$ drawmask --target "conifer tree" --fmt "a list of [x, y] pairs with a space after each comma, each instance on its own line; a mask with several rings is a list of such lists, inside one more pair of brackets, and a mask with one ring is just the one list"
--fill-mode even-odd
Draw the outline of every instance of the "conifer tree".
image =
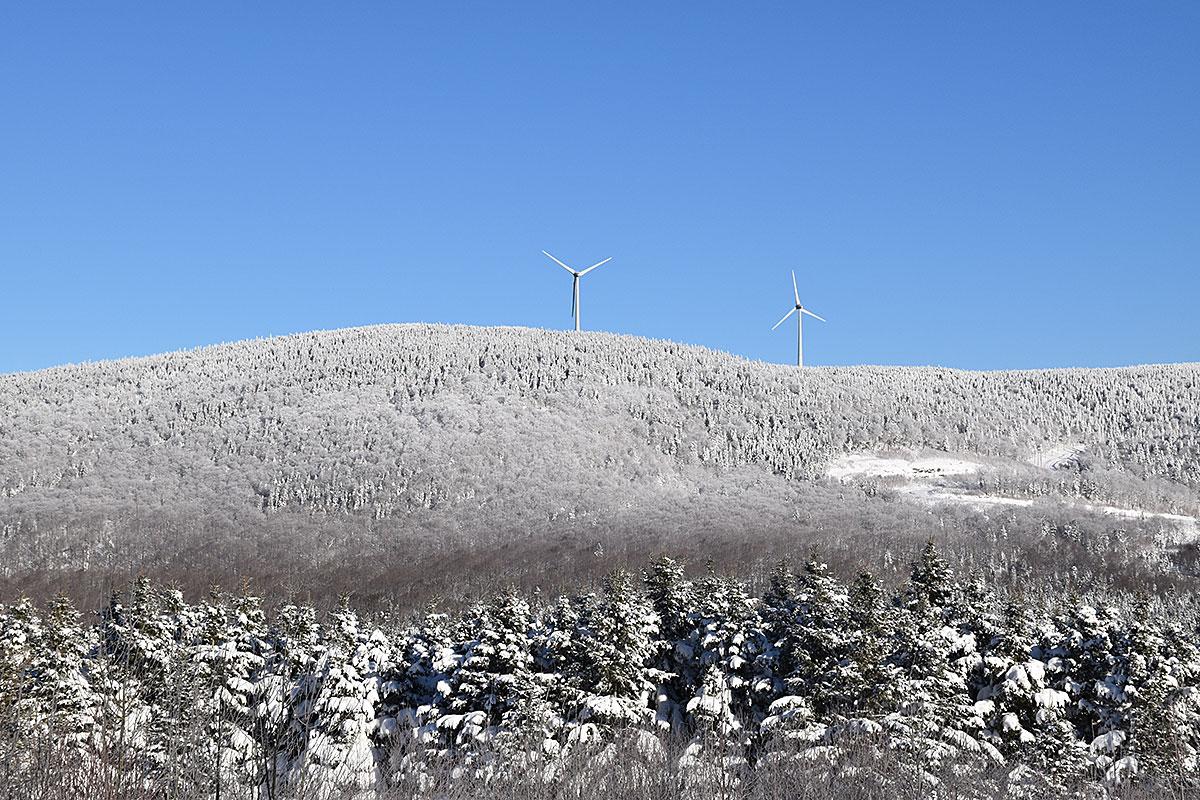
[[761, 614], [766, 646], [760, 657], [759, 680], [754, 688], [759, 697], [765, 697], [768, 704], [777, 696], [785, 691], [784, 679], [795, 671], [797, 664], [797, 655], [794, 650], [796, 641], [791, 632], [796, 624], [795, 614], [799, 603], [798, 581], [789, 562], [785, 559], [779, 562], [771, 573], [769, 587], [763, 597]]
[[697, 588], [696, 624], [687, 648], [692, 655], [692, 687], [685, 707], [693, 728], [727, 737], [738, 735], [742, 728], [742, 720], [753, 716], [752, 693], [755, 663], [764, 646], [757, 608], [739, 581], [709, 575]]
[[1054, 665], [1054, 687], [1067, 693], [1071, 699], [1067, 716], [1080, 740], [1090, 743], [1113, 732], [1119, 733], [1122, 724], [1120, 688], [1113, 674], [1116, 667], [1114, 648], [1118, 633], [1119, 617], [1114, 609], [1097, 609], [1087, 605], [1082, 605], [1056, 619], [1055, 641], [1045, 650]]
[[325, 633], [328, 647], [318, 658], [315, 670], [319, 688], [307, 710], [308, 739], [304, 752], [306, 777], [324, 790], [329, 796], [348, 797], [364, 796], [376, 780], [373, 742], [379, 675], [388, 656], [388, 644], [379, 632], [367, 633], [361, 629], [357, 614], [349, 608], [348, 599], [343, 598], [341, 606], [333, 612]]
[[948, 610], [952, 609], [957, 590], [948, 566], [930, 541], [913, 567], [908, 589], [899, 600], [899, 612], [896, 618], [896, 650], [893, 657], [903, 676], [900, 712], [885, 719], [901, 747], [920, 756], [927, 765], [935, 767], [958, 758], [986, 757], [996, 761], [1002, 758], [994, 746], [983, 740], [984, 722], [968, 691], [967, 684], [951, 660], [961, 653], [960, 635], [956, 626], [947, 624]]
[[107, 717], [132, 721], [119, 733], [117, 742], [109, 742], [103, 746], [129, 748], [146, 770], [162, 769], [172, 776], [171, 780], [187, 780], [187, 774], [208, 769], [209, 760], [195, 750], [198, 743], [203, 751], [203, 730], [211, 718], [200, 701], [204, 691], [187, 649], [198, 628], [197, 611], [185, 604], [181, 592], [154, 586], [144, 575], [135, 580], [124, 596], [116, 592], [101, 614], [99, 633], [104, 668], [98, 671]]
[[1124, 736], [1109, 768], [1114, 776], [1170, 775], [1175, 783], [1186, 784], [1189, 760], [1187, 752], [1188, 733], [1185, 721], [1196, 705], [1188, 697], [1195, 694], [1195, 686], [1189, 687], [1195, 668], [1195, 646], [1176, 649], [1153, 617], [1149, 598], [1143, 595], [1138, 598], [1132, 617], [1115, 648], [1116, 664], [1110, 679], [1118, 688], [1116, 694], [1121, 703], [1121, 725]]
[[439, 696], [450, 693], [449, 679], [462, 657], [455, 652], [448, 615], [437, 611], [433, 606], [427, 606], [422, 615], [411, 623], [398, 639], [395, 656], [381, 677], [378, 733], [381, 746], [401, 747], [406, 745], [405, 737], [410, 735], [428, 721]]
[[826, 565], [818, 561], [814, 552], [806, 562], [798, 582], [798, 602], [791, 633], [796, 663], [791, 674], [784, 678], [789, 694], [804, 696], [818, 717], [828, 717], [835, 709], [841, 710], [849, 704], [849, 694], [856, 681], [851, 654], [857, 647], [861, 633], [850, 624], [849, 596], [843, 585], [830, 575]]
[[51, 601], [42, 622], [40, 634], [28, 660], [26, 699], [32, 703], [30, 708], [58, 740], [78, 749], [84, 749], [91, 741], [99, 711], [100, 700], [87, 675], [87, 660], [95, 644], [92, 630], [81, 627], [78, 612], [67, 597], [60, 595]]
[[900, 701], [901, 672], [892, 659], [892, 633], [895, 613], [886, 604], [883, 589], [871, 573], [864, 572], [859, 574], [849, 592], [849, 626], [854, 633], [854, 642], [851, 648], [846, 699], [848, 706], [856, 715], [868, 717], [893, 710]]
[[984, 717], [986, 739], [1017, 767], [1012, 779], [1031, 791], [1049, 788], [1064, 791], [1079, 779], [1085, 767], [1084, 749], [1075, 736], [1067, 715], [1070, 695], [1054, 687], [1054, 669], [1047, 664], [1045, 651], [1036, 638], [1037, 631], [1025, 597], [1013, 596], [1006, 601], [1001, 619], [982, 657], [977, 677], [976, 706]]
[[25, 720], [20, 710], [28, 701], [27, 673], [31, 659], [41, 637], [41, 621], [31, 600], [23, 596], [9, 608], [0, 606], [0, 703], [14, 711], [15, 723], [26, 724], [32, 720]]
[[228, 599], [214, 591], [208, 604], [201, 608], [198, 640], [192, 647], [192, 661], [198, 666], [198, 677], [205, 691], [204, 712], [208, 715], [209, 737], [215, 749], [217, 779], [227, 784], [259, 786], [266, 780], [261, 724], [259, 718], [266, 711], [260, 707], [260, 679], [264, 663], [266, 624], [258, 598], [242, 596], [231, 609]]
[[696, 683], [696, 655], [692, 641], [696, 627], [695, 613], [696, 589], [685, 579], [683, 565], [665, 555], [654, 562], [643, 578], [647, 596], [660, 622], [656, 646], [655, 665], [662, 674], [662, 680], [656, 688], [656, 721], [660, 728], [678, 731], [684, 724], [683, 707]]
[[448, 678], [442, 713], [436, 724], [438, 729], [452, 734], [454, 744], [464, 746], [487, 741], [496, 735], [520, 706], [528, 707], [541, 699], [540, 690], [533, 677], [534, 655], [530, 638], [531, 612], [528, 604], [511, 589], [486, 604], [477, 604], [469, 613], [470, 627], [474, 632], [473, 638], [465, 644], [461, 659]]
[[[64, 597], [40, 609], [27, 599], [0, 608], [0, 772], [7, 778], [38, 763], [46, 744], [123, 785], [150, 787], [167, 797], [199, 784], [232, 796], [366, 797], [376, 788], [376, 774], [394, 790], [454, 791], [463, 777], [490, 786], [515, 774], [536, 775], [549, 791], [576, 792], [611, 768], [631, 769], [641, 781], [668, 764], [653, 722], [666, 696], [680, 712], [676, 729], [691, 738], [669, 775], [686, 790], [739, 795], [743, 778], [784, 767], [819, 782], [854, 778], [873, 757], [882, 765], [877, 794], [898, 793], [910, 779], [936, 794], [941, 778], [979, 780], [980, 795], [1001, 790], [1011, 798], [1093, 794], [1129, 782], [1185, 797], [1200, 787], [1200, 648], [1193, 610], [1174, 596], [1139, 598], [1129, 614], [1066, 603], [1051, 590], [1008, 595], [1000, 609], [981, 581], [960, 587], [936, 551], [926, 547], [905, 590], [886, 600], [878, 580], [864, 572], [848, 590], [812, 557], [798, 575], [782, 565], [760, 601], [739, 580], [714, 574], [690, 583], [677, 563], [659, 559], [643, 577], [644, 595], [625, 572], [606, 579], [602, 593], [531, 604], [512, 588], [461, 613], [427, 613], [389, 638], [365, 626], [345, 602], [322, 626], [311, 608], [284, 606], [268, 620], [257, 598], [219, 593], [190, 606], [179, 592], [140, 579], [115, 595], [90, 629]], [[627, 742], [639, 754], [627, 764], [617, 758]], [[1103, 590], [1124, 603], [1130, 596], [1110, 587]]]
[[579, 722], [607, 725], [645, 724], [651, 721], [655, 689], [663, 674], [652, 665], [659, 633], [659, 620], [649, 603], [636, 594], [629, 573], [618, 571], [605, 579], [601, 598], [589, 597], [583, 602], [573, 647], [573, 666], [571, 670], [576, 688], [583, 694], [576, 718]]
[[288, 782], [302, 773], [304, 749], [309, 739], [313, 704], [320, 691], [320, 680], [316, 670], [324, 650], [320, 625], [312, 608], [288, 604], [278, 610], [266, 633], [269, 647], [264, 654], [264, 664], [253, 693], [258, 699], [255, 717], [263, 753], [264, 787], [270, 797], [278, 796]]
[[943, 616], [953, 609], [958, 598], [951, 570], [947, 562], [939, 553], [932, 538], [927, 543], [918, 560], [912, 564], [908, 590], [905, 595], [906, 605], [913, 610], [920, 608], [929, 609]]

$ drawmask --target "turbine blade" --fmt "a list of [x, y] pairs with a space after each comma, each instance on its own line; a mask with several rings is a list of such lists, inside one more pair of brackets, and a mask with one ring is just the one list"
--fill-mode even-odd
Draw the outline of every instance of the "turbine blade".
[[819, 321], [826, 322], [824, 318], [812, 312], [805, 308], [802, 308], [801, 311], [803, 313], [813, 317], [819, 320]]
[[777, 328], [793, 314], [798, 309], [793, 308], [770, 329], [774, 330]]
[[560, 266], [567, 271], [573, 275], [576, 274], [574, 270], [558, 259], [544, 250], [542, 252]]
[[796, 305], [800, 305], [800, 300], [799, 298], [797, 284], [795, 274], [793, 269], [791, 273], [795, 299]]
[[581, 277], [586, 274], [604, 264], [612, 260], [612, 257], [609, 257], [593, 265], [586, 268], [579, 273]]
[[573, 283], [572, 291], [571, 312], [572, 319], [575, 317], [576, 311], [576, 289]]

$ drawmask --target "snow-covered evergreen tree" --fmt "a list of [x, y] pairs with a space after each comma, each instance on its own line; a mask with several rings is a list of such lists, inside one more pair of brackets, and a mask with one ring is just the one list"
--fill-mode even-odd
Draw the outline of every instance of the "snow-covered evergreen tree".
[[663, 676], [653, 665], [660, 622], [650, 603], [636, 593], [631, 575], [619, 571], [609, 576], [604, 583], [602, 596], [583, 597], [578, 625], [572, 645], [572, 660], [569, 677], [581, 697], [572, 717], [577, 725], [573, 737], [585, 739], [597, 735], [600, 726], [644, 725], [654, 720], [655, 691]]
[[269, 781], [268, 752], [264, 750], [263, 739], [266, 710], [261, 704], [262, 674], [265, 662], [267, 627], [258, 597], [241, 596], [233, 602], [215, 592], [207, 603], [199, 609], [200, 620], [197, 640], [191, 649], [191, 659], [197, 667], [197, 675], [204, 692], [203, 712], [208, 718], [208, 739], [213, 745], [218, 780], [229, 785], [259, 786]]
[[124, 749], [145, 769], [166, 771], [172, 783], [195, 779], [197, 774], [207, 775], [211, 762], [205, 756], [203, 731], [212, 719], [203, 703], [198, 701], [204, 693], [195, 665], [190, 661], [187, 646], [195, 638], [199, 623], [197, 611], [186, 604], [180, 591], [156, 586], [147, 577], [139, 577], [124, 595], [116, 593], [102, 612], [98, 634], [102, 661], [92, 673], [100, 690], [107, 738], [100, 746], [104, 749]]
[[1104, 746], [1097, 748], [1099, 765], [1107, 768], [1109, 777], [1117, 780], [1138, 778], [1147, 774], [1167, 777], [1183, 791], [1196, 780], [1195, 748], [1197, 650], [1196, 645], [1173, 634], [1167, 636], [1152, 612], [1150, 599], [1143, 594], [1138, 600], [1131, 619], [1115, 642], [1113, 671], [1106, 681], [1118, 706], [1121, 736], [1110, 735], [1100, 739]]
[[757, 607], [740, 582], [710, 574], [696, 586], [695, 624], [691, 638], [676, 648], [689, 656], [683, 663], [690, 678], [690, 694], [684, 702], [685, 717], [694, 736], [681, 761], [684, 771], [722, 770], [728, 772], [745, 765], [746, 752], [751, 743], [751, 735], [747, 728], [757, 723], [753, 701], [758, 656], [767, 648]]
[[655, 664], [663, 676], [656, 690], [656, 722], [660, 729], [677, 732], [684, 728], [684, 707], [696, 682], [696, 657], [692, 641], [696, 627], [696, 588], [685, 578], [683, 564], [665, 556], [655, 561], [643, 577], [647, 597], [660, 621]]
[[[668, 773], [678, 786], [737, 795], [748, 777], [798, 769], [815, 782], [859, 781], [865, 764], [888, 764], [872, 785], [877, 794], [983, 779], [1014, 797], [1064, 796], [1131, 781], [1187, 797], [1200, 785], [1200, 651], [1194, 609], [1172, 595], [1123, 602], [1124, 611], [1074, 604], [1049, 592], [1020, 594], [1005, 586], [1001, 605], [980, 581], [959, 584], [935, 548], [927, 548], [914, 567], [913, 581], [889, 599], [875, 577], [862, 573], [848, 589], [814, 558], [797, 574], [782, 566], [759, 601], [740, 580], [714, 574], [688, 582], [679, 564], [660, 559], [643, 577], [644, 595], [626, 572], [612, 575], [600, 593], [532, 603], [511, 589], [459, 613], [429, 612], [389, 637], [371, 629], [345, 604], [320, 625], [312, 608], [285, 605], [268, 618], [256, 597], [220, 595], [190, 606], [178, 592], [141, 580], [115, 595], [91, 629], [63, 597], [41, 609], [26, 599], [0, 610], [0, 767], [21, 772], [38, 764], [31, 742], [167, 795], [189, 785], [221, 786], [223, 794], [369, 796], [378, 784], [430, 792], [465, 778], [485, 785], [519, 772], [566, 794], [605, 785], [604, 770], [628, 770], [643, 782]], [[670, 730], [688, 737], [681, 754], [662, 747], [658, 734]], [[676, 725], [656, 725], [665, 702], [678, 710]]]
[[31, 721], [20, 713], [21, 706], [28, 702], [27, 672], [30, 661], [42, 635], [41, 621], [32, 601], [28, 597], [23, 597], [10, 607], [0, 606], [0, 703], [12, 709], [15, 723], [25, 725]]
[[973, 682], [977, 683], [976, 706], [985, 721], [984, 737], [1014, 765], [1013, 784], [1022, 788], [1030, 796], [1047, 790], [1066, 791], [1082, 777], [1086, 766], [1086, 747], [1075, 736], [1068, 714], [1071, 696], [1055, 686], [1055, 673], [1062, 663], [1045, 658], [1046, 649], [1039, 644], [1037, 627], [1029, 611], [1026, 598], [1013, 596], [1005, 604], [1004, 612], [981, 658]]
[[90, 680], [88, 672], [88, 658], [96, 645], [94, 629], [81, 626], [78, 612], [67, 597], [61, 595], [51, 600], [39, 626], [24, 630], [29, 644], [25, 669], [25, 687], [22, 691], [23, 715], [37, 720], [58, 740], [71, 745], [81, 751], [91, 745], [100, 707], [100, 699]]
[[321, 690], [317, 671], [319, 660], [326, 648], [322, 643], [322, 632], [314, 609], [288, 604], [278, 610], [267, 632], [268, 649], [264, 653], [264, 663], [253, 690], [258, 702], [254, 715], [263, 752], [263, 785], [269, 796], [277, 796], [291, 780], [302, 777], [304, 749], [309, 739], [312, 703]]
[[315, 693], [309, 690], [310, 698], [299, 715], [308, 734], [304, 749], [304, 778], [328, 797], [364, 797], [376, 781], [374, 743], [380, 672], [386, 668], [390, 645], [379, 631], [363, 631], [358, 617], [345, 599], [340, 608], [333, 612], [324, 633], [327, 646], [314, 665]]
[[885, 723], [901, 748], [918, 755], [926, 765], [937, 767], [963, 759], [1003, 760], [999, 751], [984, 739], [984, 720], [969, 693], [967, 683], [954, 662], [968, 654], [973, 647], [973, 637], [963, 637], [952, 614], [958, 590], [948, 565], [938, 552], [933, 542], [929, 542], [913, 567], [908, 588], [900, 599], [895, 629], [896, 649], [893, 657], [901, 675], [899, 712], [886, 716]]
[[516, 717], [519, 709], [527, 713], [537, 704], [543, 701], [542, 688], [534, 678], [534, 654], [530, 637], [531, 613], [528, 603], [510, 590], [488, 603], [478, 603], [469, 611], [468, 626], [473, 632], [472, 638], [464, 643], [461, 656], [445, 681], [438, 700], [439, 713], [434, 723], [450, 746], [467, 747], [488, 742]]

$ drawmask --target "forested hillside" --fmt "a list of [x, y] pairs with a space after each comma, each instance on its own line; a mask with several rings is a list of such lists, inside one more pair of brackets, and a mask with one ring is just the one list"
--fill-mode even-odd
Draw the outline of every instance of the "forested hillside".
[[694, 347], [614, 335], [407, 325], [308, 334], [0, 377], [0, 784], [18, 796], [197, 797], [219, 787], [223, 797], [825, 797], [835, 792], [871, 797], [1181, 796], [1200, 782], [1200, 669], [1196, 582], [1200, 572], [1200, 365], [981, 374], [930, 368], [808, 368], [765, 365]]
[[58, 575], [156, 569], [219, 577], [276, 570], [274, 580], [389, 557], [418, 563], [438, 548], [463, 558], [524, 543], [555, 541], [566, 561], [628, 545], [639, 559], [665, 535], [698, 534], [719, 551], [749, 531], [790, 537], [789, 526], [828, 537], [846, 519], [859, 520], [844, 539], [890, 527], [922, 537], [929, 533], [928, 511], [883, 507], [879, 499], [819, 480], [823, 467], [836, 453], [897, 448], [929, 448], [1017, 462], [1044, 446], [1069, 440], [1084, 443], [1080, 469], [1143, 486], [1174, 506], [1195, 499], [1200, 488], [1200, 366], [1188, 365], [1120, 369], [977, 373], [928, 368], [795, 368], [753, 362], [697, 347], [607, 334], [416, 325], [394, 325], [287, 336], [138, 359], [73, 366], [0, 377], [0, 551], [9, 585], [51, 584]]

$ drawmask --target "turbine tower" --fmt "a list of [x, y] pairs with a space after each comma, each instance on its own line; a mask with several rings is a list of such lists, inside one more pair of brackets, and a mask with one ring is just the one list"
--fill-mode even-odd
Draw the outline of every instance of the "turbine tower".
[[575, 330], [580, 332], [580, 278], [613, 259], [607, 258], [580, 271], [575, 270], [543, 249], [543, 253], [573, 276], [572, 297], [572, 314], [574, 318]]
[[794, 292], [795, 306], [771, 328], [775, 330], [793, 314], [796, 314], [797, 322], [797, 366], [803, 367], [803, 316], [807, 314], [822, 322], [827, 321], [804, 307], [800, 301], [794, 270], [791, 274]]

